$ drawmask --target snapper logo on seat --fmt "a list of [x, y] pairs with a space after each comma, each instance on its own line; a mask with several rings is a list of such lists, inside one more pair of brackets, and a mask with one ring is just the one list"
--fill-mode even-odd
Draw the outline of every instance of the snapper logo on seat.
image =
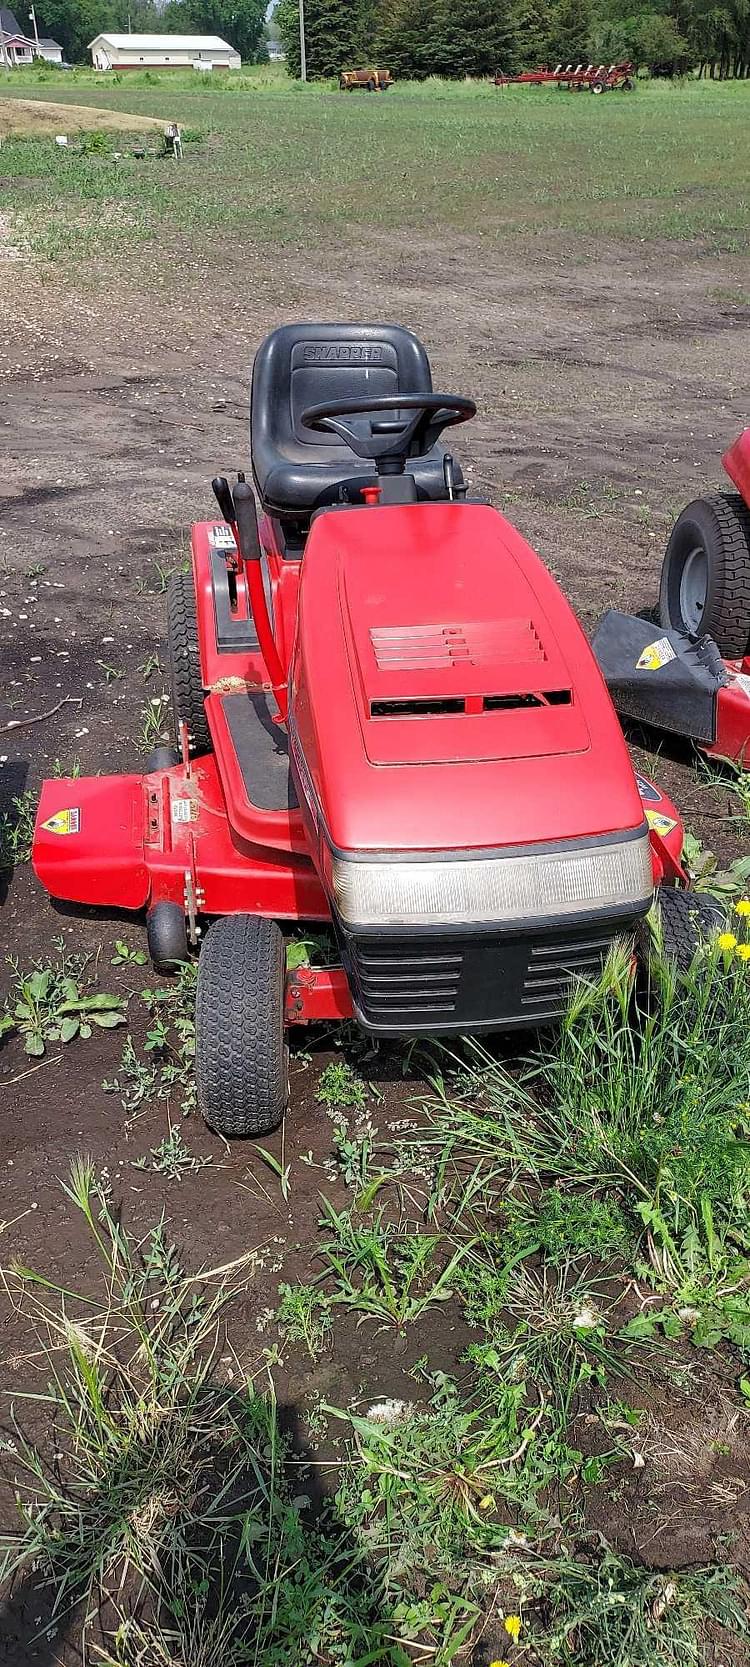
[[370, 344], [304, 344], [304, 358], [306, 362], [354, 364], [383, 362], [383, 351], [381, 346]]
[[72, 807], [58, 811], [41, 824], [43, 830], [55, 835], [62, 836], [76, 834], [80, 831], [80, 812], [78, 807]]

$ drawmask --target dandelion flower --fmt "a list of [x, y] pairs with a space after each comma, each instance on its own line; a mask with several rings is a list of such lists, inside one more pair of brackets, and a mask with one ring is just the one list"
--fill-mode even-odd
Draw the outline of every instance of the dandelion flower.
[[735, 912], [741, 917], [750, 917], [750, 899], [746, 898], [742, 898], [735, 904]]
[[725, 951], [731, 951], [737, 947], [737, 939], [735, 935], [729, 932], [723, 932], [717, 936], [717, 944], [720, 950]]
[[510, 1667], [508, 1662], [495, 1659], [490, 1663], [490, 1667]]
[[747, 962], [750, 958], [750, 943], [746, 943], [737, 945], [737, 955], [742, 961]]
[[505, 1617], [504, 1624], [505, 1629], [514, 1642], [517, 1642], [520, 1634], [522, 1624], [520, 1616], [516, 1615], [510, 1615]]

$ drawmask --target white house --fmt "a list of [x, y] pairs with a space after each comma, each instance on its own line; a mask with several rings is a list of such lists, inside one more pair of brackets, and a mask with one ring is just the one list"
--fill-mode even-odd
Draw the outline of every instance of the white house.
[[230, 45], [218, 37], [163, 34], [117, 34], [108, 32], [99, 34], [90, 44], [93, 67], [100, 71], [150, 69], [238, 69], [241, 65], [241, 57]]
[[54, 39], [46, 38], [40, 38], [35, 45], [35, 55], [48, 62], [60, 65], [63, 61], [63, 49]]

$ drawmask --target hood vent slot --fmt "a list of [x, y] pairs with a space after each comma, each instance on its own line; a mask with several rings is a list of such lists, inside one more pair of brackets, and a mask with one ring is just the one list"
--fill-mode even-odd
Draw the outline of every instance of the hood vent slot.
[[532, 663], [546, 660], [546, 653], [530, 618], [509, 618], [501, 621], [460, 623], [439, 625], [417, 624], [392, 627], [375, 627], [370, 629], [370, 640], [378, 669], [382, 671], [449, 669], [466, 663], [476, 666], [501, 663]]
[[561, 690], [510, 693], [488, 696], [446, 697], [403, 699], [376, 699], [371, 702], [370, 714], [373, 719], [475, 715], [492, 712], [567, 705], [572, 705], [572, 690]]

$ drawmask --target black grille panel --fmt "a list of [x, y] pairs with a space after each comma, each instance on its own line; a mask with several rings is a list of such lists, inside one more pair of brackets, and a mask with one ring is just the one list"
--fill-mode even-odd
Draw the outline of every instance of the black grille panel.
[[615, 937], [632, 930], [633, 921], [616, 921], [527, 934], [497, 933], [456, 934], [416, 931], [410, 934], [351, 933], [339, 925], [342, 953], [359, 1018], [366, 1028], [382, 1034], [429, 1033], [539, 1025], [558, 1019], [564, 1010], [573, 977], [595, 977]]

